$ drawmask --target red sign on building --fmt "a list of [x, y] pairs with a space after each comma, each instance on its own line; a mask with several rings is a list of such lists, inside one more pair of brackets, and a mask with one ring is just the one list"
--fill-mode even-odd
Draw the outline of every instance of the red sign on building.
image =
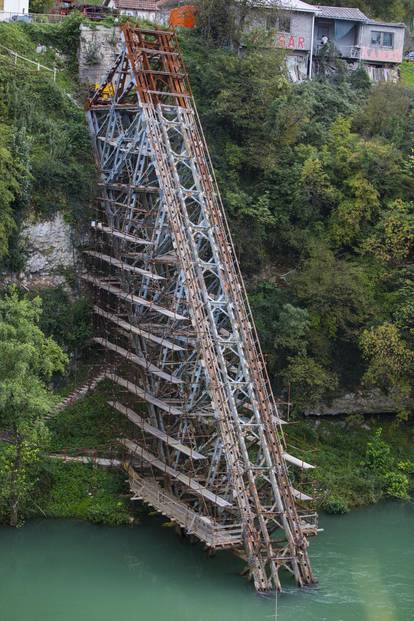
[[297, 36], [281, 34], [277, 36], [276, 43], [277, 47], [281, 48], [292, 49], [305, 49], [305, 37], [301, 36]]

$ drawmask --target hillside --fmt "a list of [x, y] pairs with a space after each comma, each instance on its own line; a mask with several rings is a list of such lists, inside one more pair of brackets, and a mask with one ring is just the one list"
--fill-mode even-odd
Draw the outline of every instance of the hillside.
[[[414, 91], [404, 85], [370, 85], [364, 72], [293, 86], [286, 79], [277, 53], [250, 48], [243, 57], [222, 49], [209, 48], [197, 33], [183, 33], [181, 40], [193, 89], [215, 166], [275, 391], [285, 401], [289, 394], [294, 404], [291, 442], [301, 447], [304, 457], [321, 465], [317, 474], [319, 504], [335, 513], [388, 495], [406, 498], [414, 459], [412, 417], [414, 361], [414, 203], [414, 170], [412, 149], [414, 126]], [[1, 106], [0, 111], [0, 252], [5, 280], [25, 271], [25, 247], [18, 231], [23, 219], [45, 220], [60, 212], [78, 234], [82, 234], [95, 189], [95, 172], [81, 103], [86, 93], [78, 83], [76, 58], [80, 19], [75, 16], [58, 25], [0, 24], [1, 43], [26, 56], [61, 69], [54, 84], [52, 76], [3, 55], [0, 71]], [[85, 517], [99, 521], [116, 521], [119, 508], [115, 494], [123, 487], [117, 475], [97, 474], [91, 499], [83, 503], [88, 486], [83, 477], [83, 466], [47, 465], [40, 479], [37, 502], [48, 515]], [[63, 347], [72, 361], [66, 378], [55, 378], [55, 387], [64, 394], [82, 379], [91, 352], [84, 346], [89, 335], [88, 302], [73, 297], [79, 291], [75, 265], [64, 271], [65, 288], [40, 291], [44, 309], [40, 327]], [[51, 423], [53, 449], [111, 449], [111, 432], [118, 423], [104, 406], [105, 386], [95, 396], [73, 406]], [[318, 423], [303, 420], [303, 413], [319, 413], [346, 394], [350, 418]], [[355, 394], [363, 395], [371, 410], [358, 405]], [[38, 43], [48, 47], [40, 57], [36, 50]], [[391, 403], [386, 418], [380, 404]], [[377, 456], [384, 451], [389, 457], [385, 464]], [[120, 513], [119, 521], [128, 521], [126, 510]], [[369, 411], [380, 416], [361, 417]], [[37, 514], [32, 505], [26, 513]]]

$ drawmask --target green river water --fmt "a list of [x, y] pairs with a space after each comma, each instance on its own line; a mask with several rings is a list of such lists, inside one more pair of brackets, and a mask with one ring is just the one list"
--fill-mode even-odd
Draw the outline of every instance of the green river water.
[[[263, 621], [276, 619], [275, 598], [258, 597], [239, 574], [241, 562], [225, 551], [208, 559], [201, 547], [179, 539], [172, 529], [160, 527], [158, 520], [148, 518], [143, 524], [135, 527], [107, 528], [74, 521], [40, 521], [29, 523], [21, 529], [0, 528], [0, 621]], [[414, 506], [390, 503], [362, 510], [340, 517], [322, 517], [322, 526], [326, 529], [311, 545], [313, 564], [319, 579], [318, 587], [302, 591], [290, 587], [277, 599], [277, 621], [414, 621]]]

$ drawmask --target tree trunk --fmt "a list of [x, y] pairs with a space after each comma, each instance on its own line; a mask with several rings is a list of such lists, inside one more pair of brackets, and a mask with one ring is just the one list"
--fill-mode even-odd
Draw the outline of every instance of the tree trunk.
[[18, 524], [19, 510], [19, 496], [18, 492], [17, 485], [18, 474], [21, 467], [21, 439], [20, 434], [16, 433], [16, 455], [11, 481], [11, 487], [10, 510], [10, 526], [15, 528]]

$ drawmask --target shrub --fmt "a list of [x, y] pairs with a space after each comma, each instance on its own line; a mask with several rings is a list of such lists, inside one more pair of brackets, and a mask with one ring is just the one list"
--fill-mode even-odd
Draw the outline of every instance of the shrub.
[[408, 492], [409, 488], [409, 480], [406, 474], [399, 472], [394, 471], [386, 473], [384, 476], [385, 486], [385, 492], [387, 495], [397, 499], [404, 500], [409, 500], [409, 496]]
[[382, 428], [379, 428], [375, 433], [373, 438], [367, 445], [365, 460], [365, 464], [368, 468], [381, 475], [385, 475], [392, 467], [394, 462], [391, 452], [391, 448], [382, 438]]
[[336, 496], [329, 496], [323, 504], [323, 509], [329, 514], [336, 515], [340, 515], [345, 514], [349, 512], [349, 507], [345, 500], [340, 497]]

